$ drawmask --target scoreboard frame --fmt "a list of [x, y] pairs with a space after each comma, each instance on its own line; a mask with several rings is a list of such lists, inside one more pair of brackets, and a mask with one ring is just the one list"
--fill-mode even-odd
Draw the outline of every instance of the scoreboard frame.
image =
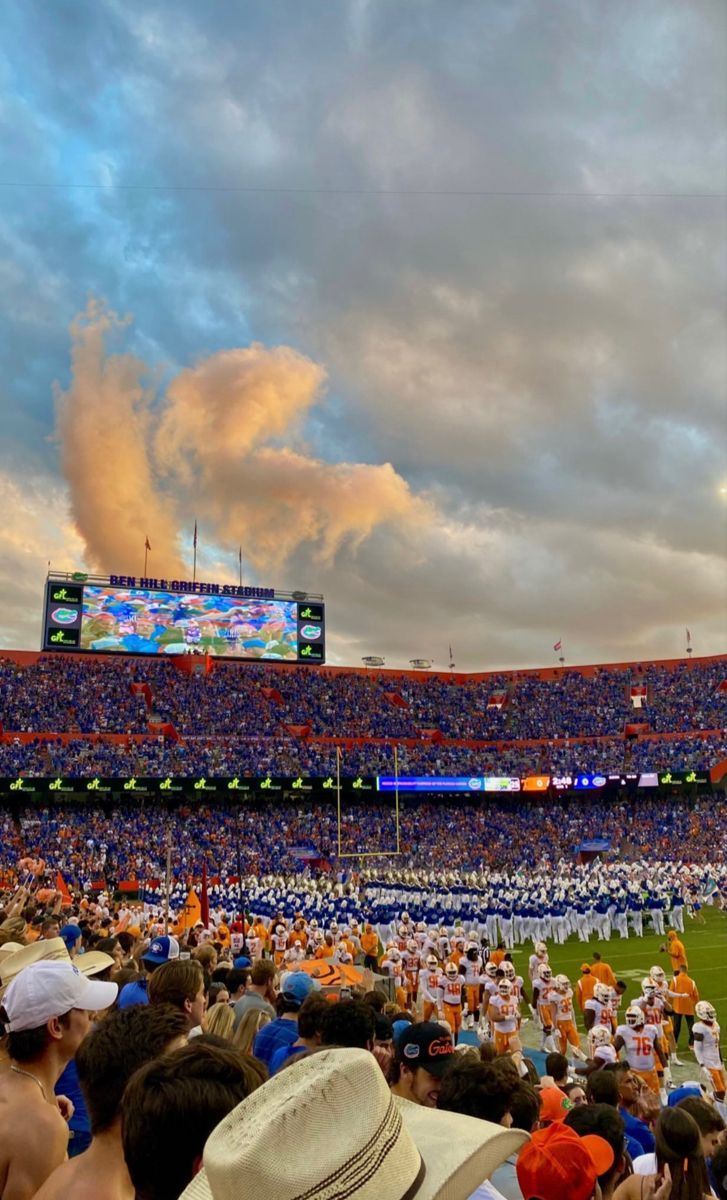
[[[266, 662], [287, 665], [325, 665], [325, 603], [322, 595], [300, 591], [290, 592], [251, 586], [116, 575], [102, 576], [76, 572], [71, 573], [49, 572], [45, 581], [41, 649], [45, 652], [79, 654], [114, 654], [163, 660], [193, 654], [233, 662]], [[185, 598], [210, 597], [219, 596], [227, 604], [239, 598], [241, 606], [280, 603], [295, 606], [285, 617], [294, 625], [287, 630], [288, 636], [295, 632], [296, 654], [295, 658], [255, 652], [222, 654], [204, 644], [185, 643], [184, 649], [165, 653], [161, 642], [156, 650], [119, 644], [95, 647], [82, 645], [83, 621], [91, 618], [84, 611], [84, 595], [86, 587], [142, 595], [148, 599], [151, 592], [181, 604]], [[204, 619], [204, 611], [190, 615], [189, 621]]]

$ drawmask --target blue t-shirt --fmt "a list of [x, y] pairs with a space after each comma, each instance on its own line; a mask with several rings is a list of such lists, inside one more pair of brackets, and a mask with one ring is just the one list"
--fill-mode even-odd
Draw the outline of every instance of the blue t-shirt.
[[655, 1153], [655, 1139], [653, 1134], [646, 1124], [646, 1123], [635, 1117], [620, 1106], [618, 1110], [624, 1121], [626, 1134], [638, 1142], [642, 1147], [645, 1154]]
[[271, 1075], [275, 1074], [285, 1063], [291, 1057], [306, 1050], [304, 1046], [293, 1043], [281, 1046], [275, 1050], [271, 1057], [269, 1070]]
[[277, 1018], [263, 1027], [256, 1036], [253, 1046], [253, 1055], [265, 1063], [270, 1071], [273, 1054], [280, 1048], [290, 1045], [298, 1039], [297, 1020], [292, 1020], [288, 1018]]

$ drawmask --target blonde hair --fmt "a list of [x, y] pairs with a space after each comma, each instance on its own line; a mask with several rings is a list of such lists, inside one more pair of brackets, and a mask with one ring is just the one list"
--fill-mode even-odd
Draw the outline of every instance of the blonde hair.
[[206, 1032], [216, 1035], [232, 1042], [235, 1019], [234, 1011], [228, 1004], [216, 1002], [208, 1012], [207, 1017]]
[[246, 1054], [252, 1054], [252, 1047], [256, 1036], [260, 1029], [271, 1021], [269, 1014], [256, 1009], [250, 1009], [242, 1017], [232, 1038], [233, 1045]]

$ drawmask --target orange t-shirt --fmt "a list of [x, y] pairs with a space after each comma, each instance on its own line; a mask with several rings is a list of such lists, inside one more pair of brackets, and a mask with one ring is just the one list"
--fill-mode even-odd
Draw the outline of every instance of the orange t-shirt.
[[361, 945], [365, 955], [377, 956], [378, 946], [378, 935], [373, 931], [369, 933], [364, 932], [361, 937]]
[[587, 1001], [592, 998], [597, 980], [593, 974], [583, 974], [576, 983], [575, 992], [576, 1001], [581, 1011], [583, 1011]]
[[610, 987], [615, 987], [616, 979], [613, 971], [609, 964], [602, 962], [595, 962], [590, 965], [590, 972], [597, 982], [600, 982]]
[[505, 951], [503, 950], [496, 949], [492, 951], [489, 957], [489, 961], [493, 963], [498, 966], [504, 961], [505, 955]]
[[684, 1015], [694, 1015], [696, 1003], [699, 999], [699, 993], [695, 983], [688, 975], [680, 974], [670, 983], [670, 990], [680, 994], [671, 998], [671, 1004], [674, 1012]]
[[333, 956], [334, 952], [334, 947], [327, 945], [320, 946], [315, 950], [314, 957], [317, 959], [329, 958]]
[[667, 950], [671, 960], [673, 973], [676, 974], [680, 966], [688, 967], [684, 944], [678, 939], [673, 939], [667, 945]]

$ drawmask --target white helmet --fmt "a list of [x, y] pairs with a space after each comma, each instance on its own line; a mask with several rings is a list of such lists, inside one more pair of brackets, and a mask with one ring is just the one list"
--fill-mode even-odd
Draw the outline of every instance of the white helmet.
[[407, 943], [407, 951], [412, 954], [416, 953], [418, 949], [417, 944], [414, 940], [409, 940]]
[[541, 981], [546, 983], [552, 981], [552, 968], [546, 963], [541, 963], [538, 968], [538, 976]]
[[434, 954], [427, 955], [426, 963], [427, 967], [431, 970], [435, 969], [439, 966], [439, 962], [437, 958]]
[[426, 924], [422, 921], [416, 922], [416, 931], [420, 933], [426, 932]]
[[570, 987], [570, 982], [568, 978], [565, 974], [559, 974], [555, 976], [554, 983], [555, 988], [560, 992], [566, 992]]
[[593, 1047], [611, 1045], [611, 1033], [608, 1027], [604, 1025], [598, 1025], [593, 1028], [591, 1032], [591, 1038]]
[[657, 985], [651, 976], [647, 976], [642, 982], [641, 986], [643, 995], [648, 999], [653, 998], [657, 990]]
[[497, 968], [495, 963], [488, 961], [485, 965], [485, 972], [488, 977], [492, 979], [496, 978]]
[[659, 964], [651, 967], [649, 974], [656, 983], [662, 983], [665, 979], [665, 974], [663, 968]]
[[395, 947], [388, 952], [388, 958], [393, 961], [396, 962], [400, 961], [401, 956], [400, 951]]
[[699, 1020], [710, 1024], [714, 1022], [716, 1018], [716, 1011], [713, 1005], [707, 1001], [698, 1001], [695, 1006], [695, 1013]]
[[458, 968], [455, 963], [450, 961], [446, 964], [445, 969], [445, 973], [449, 979], [455, 979], [459, 974]]
[[610, 990], [608, 986], [600, 982], [595, 985], [593, 994], [595, 999], [602, 1004], [607, 1004], [610, 999]]
[[548, 956], [547, 945], [543, 942], [537, 942], [534, 947], [534, 951], [536, 955], [540, 958], [547, 958]]
[[316, 930], [314, 934], [314, 941], [320, 943], [324, 943], [324, 933], [320, 930]]
[[511, 962], [506, 960], [501, 963], [505, 978], [512, 982], [517, 978], [514, 964]]
[[637, 1005], [631, 1005], [626, 1011], [625, 1016], [627, 1024], [632, 1027], [641, 1027], [645, 1022], [645, 1015], [642, 1008]]
[[506, 979], [501, 979], [498, 983], [498, 992], [501, 997], [510, 997], [512, 994], [513, 986], [510, 980]]
[[339, 926], [337, 922], [334, 920], [330, 922], [329, 930], [332, 932], [338, 932]]
[[409, 914], [409, 913], [405, 911], [401, 913], [401, 921], [407, 924], [410, 919]]

